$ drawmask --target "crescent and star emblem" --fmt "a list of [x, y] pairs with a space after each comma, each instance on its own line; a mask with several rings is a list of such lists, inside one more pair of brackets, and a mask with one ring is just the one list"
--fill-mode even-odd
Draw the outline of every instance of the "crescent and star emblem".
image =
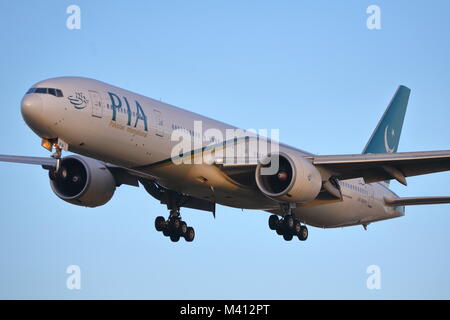
[[392, 149], [389, 145], [388, 139], [388, 135], [391, 135], [393, 138], [395, 135], [395, 130], [393, 129], [392, 128], [389, 132], [389, 125], [387, 125], [385, 129], [384, 136], [384, 143], [385, 149], [388, 153], [392, 153], [395, 151], [395, 147], [393, 148]]

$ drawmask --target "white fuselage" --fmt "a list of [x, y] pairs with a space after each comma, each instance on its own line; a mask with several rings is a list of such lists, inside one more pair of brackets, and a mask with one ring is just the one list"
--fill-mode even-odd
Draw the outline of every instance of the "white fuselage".
[[[170, 161], [173, 148], [178, 142], [171, 139], [173, 130], [183, 130], [194, 138], [194, 121], [201, 121], [203, 131], [214, 128], [225, 133], [225, 129], [237, 129], [232, 126], [92, 79], [73, 77], [52, 78], [38, 83], [32, 87], [58, 88], [63, 92], [63, 97], [46, 94], [33, 93], [42, 103], [42, 107], [32, 120], [26, 122], [42, 138], [53, 139], [58, 138], [67, 144], [70, 151], [120, 166], [142, 171], [157, 178], [159, 184], [167, 188], [224, 205], [240, 208], [265, 210], [278, 213], [280, 207], [277, 202], [265, 196], [256, 188], [242, 185], [228, 178], [218, 166], [209, 164], [187, 164], [175, 165]], [[340, 181], [343, 197], [343, 201], [325, 202], [321, 203], [317, 201], [297, 206], [292, 213], [304, 223], [319, 227], [333, 227], [363, 224], [398, 217], [404, 215], [404, 207], [389, 207], [384, 205], [384, 197], [394, 198], [398, 197], [382, 183], [365, 184], [362, 179]], [[309, 153], [281, 144], [280, 151], [305, 155]], [[201, 139], [201, 148], [214, 142]]]

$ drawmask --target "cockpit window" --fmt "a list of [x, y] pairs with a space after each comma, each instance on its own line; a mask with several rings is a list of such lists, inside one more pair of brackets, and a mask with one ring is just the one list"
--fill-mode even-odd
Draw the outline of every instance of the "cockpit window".
[[60, 89], [50, 88], [30, 88], [27, 92], [26, 94], [37, 93], [44, 94], [48, 94], [52, 95], [56, 97], [63, 97], [63, 94], [61, 90]]
[[35, 93], [38, 93], [47, 94], [47, 88], [36, 88]]

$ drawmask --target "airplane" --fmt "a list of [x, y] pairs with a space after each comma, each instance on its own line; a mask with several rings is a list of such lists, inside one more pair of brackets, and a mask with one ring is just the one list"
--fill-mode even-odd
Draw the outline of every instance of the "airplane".
[[[21, 111], [24, 121], [41, 139], [41, 145], [52, 154], [48, 157], [39, 157], [0, 155], [0, 161], [39, 165], [48, 171], [51, 189], [61, 199], [75, 205], [86, 207], [97, 207], [105, 204], [112, 198], [117, 187], [122, 185], [143, 186], [148, 193], [166, 206], [169, 212], [168, 218], [156, 216], [154, 228], [176, 243], [182, 238], [191, 243], [195, 237], [195, 230], [181, 218], [180, 209], [184, 207], [210, 212], [215, 216], [217, 204], [237, 208], [269, 212], [268, 227], [289, 242], [295, 237], [304, 242], [308, 237], [308, 226], [331, 228], [361, 225], [365, 230], [370, 223], [405, 216], [405, 206], [413, 205], [450, 203], [450, 197], [400, 197], [389, 189], [389, 180], [396, 180], [406, 186], [408, 177], [450, 170], [450, 151], [397, 152], [401, 132], [411, 90], [401, 84], [398, 88], [361, 154], [317, 155], [280, 143], [269, 137], [240, 129], [186, 110], [92, 79], [80, 77], [57, 77], [38, 82], [27, 91], [21, 102]], [[229, 130], [241, 133], [229, 138]], [[63, 157], [65, 150], [73, 153]]]

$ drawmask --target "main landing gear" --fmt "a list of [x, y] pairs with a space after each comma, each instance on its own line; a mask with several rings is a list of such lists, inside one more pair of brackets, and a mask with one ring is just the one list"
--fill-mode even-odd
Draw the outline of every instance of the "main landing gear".
[[165, 188], [154, 182], [143, 180], [139, 180], [149, 194], [160, 201], [161, 204], [165, 204], [170, 213], [168, 219], [161, 216], [158, 216], [155, 220], [155, 227], [158, 232], [162, 232], [166, 237], [170, 237], [171, 241], [178, 242], [182, 236], [187, 242], [192, 242], [195, 237], [195, 229], [189, 226], [181, 219], [180, 212], [180, 208], [185, 207], [200, 209], [214, 212], [215, 206], [210, 207], [211, 203], [207, 201], [194, 198], [184, 194]]
[[167, 221], [163, 216], [158, 216], [155, 220], [155, 226], [156, 230], [163, 233], [165, 237], [170, 237], [172, 242], [178, 242], [182, 236], [187, 242], [192, 242], [195, 237], [195, 232], [193, 227], [187, 226], [186, 222], [181, 219], [179, 209], [171, 209], [169, 217]]
[[308, 237], [308, 231], [307, 227], [303, 225], [296, 219], [290, 214], [286, 214], [281, 220], [277, 215], [271, 215], [269, 218], [269, 228], [276, 231], [278, 235], [283, 236], [284, 240], [288, 241], [292, 240], [294, 236], [297, 236], [300, 241], [305, 241]]

